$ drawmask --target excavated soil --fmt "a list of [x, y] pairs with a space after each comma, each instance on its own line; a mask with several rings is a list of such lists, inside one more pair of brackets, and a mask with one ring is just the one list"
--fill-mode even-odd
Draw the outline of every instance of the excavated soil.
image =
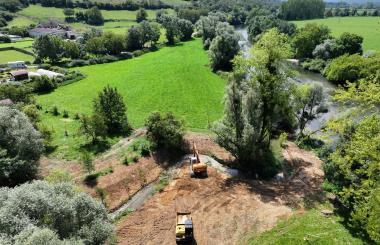
[[139, 244], [175, 244], [175, 225], [176, 211], [191, 211], [194, 223], [195, 244], [237, 244], [250, 232], [261, 232], [269, 229], [274, 226], [279, 219], [291, 215], [294, 207], [302, 207], [303, 200], [314, 197], [314, 193], [320, 193], [319, 187], [323, 177], [323, 173], [320, 169], [321, 162], [314, 154], [301, 150], [293, 144], [289, 144], [284, 153], [284, 157], [294, 170], [284, 181], [256, 181], [230, 178], [209, 167], [209, 177], [204, 179], [193, 179], [189, 177], [188, 166], [183, 166], [177, 179], [173, 180], [162, 192], [157, 194], [147, 201], [143, 206], [120, 221], [117, 225], [117, 235], [119, 244], [126, 244], [130, 245]]

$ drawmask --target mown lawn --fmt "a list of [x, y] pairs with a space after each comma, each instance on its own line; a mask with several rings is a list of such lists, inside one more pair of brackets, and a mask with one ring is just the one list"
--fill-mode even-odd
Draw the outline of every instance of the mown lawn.
[[0, 64], [6, 64], [7, 62], [16, 61], [33, 61], [34, 59], [34, 57], [14, 50], [7, 50], [5, 51], [0, 51]]
[[273, 229], [251, 238], [248, 243], [250, 245], [260, 244], [261, 245], [295, 245], [293, 244], [302, 245], [314, 244], [327, 245], [343, 245], [347, 244], [354, 245], [362, 245], [367, 244], [360, 239], [353, 236], [341, 223], [342, 219], [337, 216], [325, 217], [317, 209], [307, 210], [304, 214], [294, 214], [291, 218], [279, 222]]
[[[180, 118], [184, 120], [188, 129], [193, 130], [204, 130], [208, 129], [208, 124], [220, 118], [222, 114], [222, 103], [225, 81], [215, 74], [211, 72], [207, 55], [203, 48], [200, 40], [195, 40], [172, 47], [165, 47], [158, 51], [146, 54], [140, 57], [129, 60], [112, 63], [76, 68], [88, 76], [87, 78], [76, 83], [61, 87], [52, 93], [45, 95], [37, 96], [37, 102], [43, 107], [43, 111], [49, 111], [53, 106], [57, 106], [60, 111], [67, 110], [72, 118], [75, 113], [88, 114], [92, 112], [92, 102], [102, 88], [108, 84], [117, 88], [124, 97], [128, 110], [128, 118], [135, 128], [143, 126], [146, 118], [153, 111], [171, 111]], [[74, 157], [79, 145], [84, 142], [84, 138], [71, 137], [77, 133], [78, 122], [70, 119], [66, 120], [61, 117], [54, 117], [49, 113], [43, 113], [42, 122], [54, 128], [54, 143], [59, 146], [55, 154], [70, 158]], [[70, 137], [64, 137], [64, 129], [68, 131]]]
[[308, 23], [317, 23], [327, 25], [331, 30], [333, 35], [337, 37], [344, 32], [356, 33], [364, 38], [364, 42], [363, 46], [365, 51], [370, 50], [376, 50], [380, 51], [380, 17], [332, 17], [334, 18], [318, 19], [314, 20], [298, 21], [293, 22], [299, 27], [301, 27]]

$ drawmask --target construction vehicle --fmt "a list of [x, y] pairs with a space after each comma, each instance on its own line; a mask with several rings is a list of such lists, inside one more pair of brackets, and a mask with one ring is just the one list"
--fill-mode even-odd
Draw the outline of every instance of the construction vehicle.
[[190, 157], [190, 176], [193, 177], [198, 176], [202, 176], [207, 177], [207, 164], [201, 162], [199, 154], [195, 144], [193, 141], [193, 156]]
[[185, 243], [192, 242], [194, 237], [193, 236], [193, 223], [191, 215], [191, 212], [177, 212], [176, 221], [176, 232], [175, 230], [176, 236], [176, 243]]

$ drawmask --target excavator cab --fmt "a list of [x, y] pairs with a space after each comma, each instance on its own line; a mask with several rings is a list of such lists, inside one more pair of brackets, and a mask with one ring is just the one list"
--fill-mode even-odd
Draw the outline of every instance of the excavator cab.
[[190, 157], [190, 176], [193, 177], [200, 176], [207, 177], [207, 164], [201, 162], [198, 151], [196, 147], [196, 145], [193, 141], [193, 156]]

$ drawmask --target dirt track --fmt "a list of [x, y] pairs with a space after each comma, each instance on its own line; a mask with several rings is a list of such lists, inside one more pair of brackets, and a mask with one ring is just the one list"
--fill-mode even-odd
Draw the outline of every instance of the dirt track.
[[229, 178], [209, 168], [209, 177], [205, 179], [190, 179], [187, 166], [182, 168], [177, 179], [171, 182], [169, 186], [146, 202], [143, 206], [122, 220], [117, 226], [118, 243], [123, 244], [175, 244], [175, 211], [191, 211], [193, 215], [196, 244], [235, 244], [242, 240], [247, 233], [251, 231], [261, 232], [270, 228], [275, 225], [279, 218], [291, 215], [291, 207], [297, 206], [304, 196], [309, 197], [318, 192], [323, 174], [320, 169], [320, 161], [313, 154], [300, 150], [291, 143], [284, 155], [288, 162], [296, 168], [293, 175], [284, 183], [254, 181], [247, 181]]

